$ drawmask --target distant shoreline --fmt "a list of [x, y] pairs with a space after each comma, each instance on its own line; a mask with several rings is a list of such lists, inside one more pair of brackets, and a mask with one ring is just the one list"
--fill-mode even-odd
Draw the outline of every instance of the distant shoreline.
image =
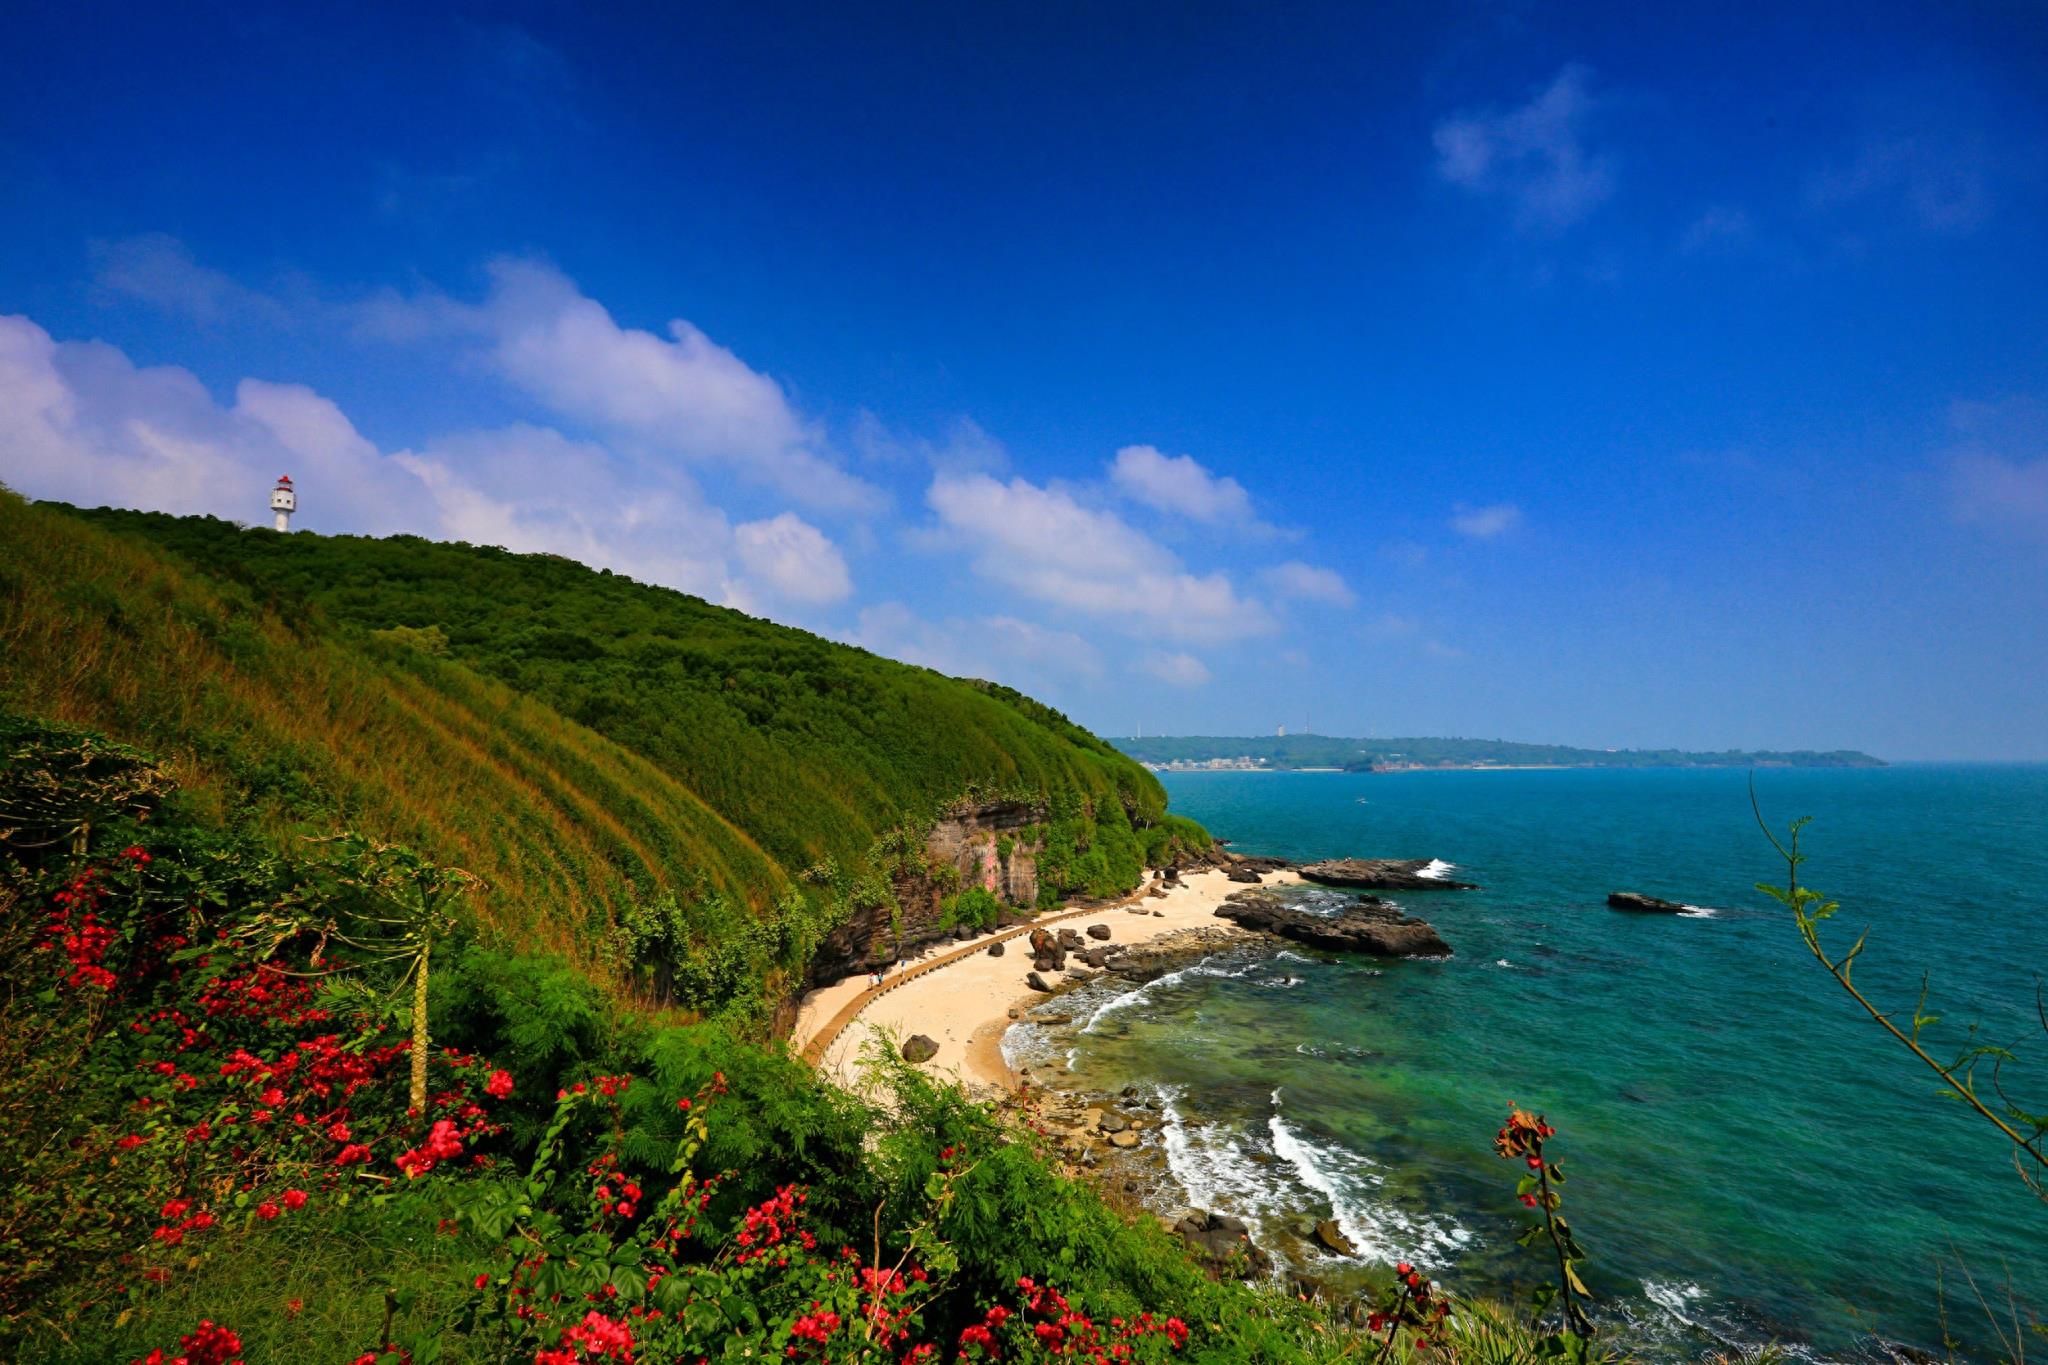
[[1163, 736], [1115, 738], [1109, 740], [1122, 754], [1155, 771], [1517, 771], [1583, 768], [1884, 768], [1886, 762], [1865, 752], [1847, 749], [1739, 750], [1686, 750], [1673, 747], [1586, 747], [1558, 744], [1450, 737], [1351, 737], [1285, 732], [1261, 736]]

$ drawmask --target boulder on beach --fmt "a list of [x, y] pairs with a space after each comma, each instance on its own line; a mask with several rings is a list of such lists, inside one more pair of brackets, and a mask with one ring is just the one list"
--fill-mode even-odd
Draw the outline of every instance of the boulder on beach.
[[1001, 957], [1005, 955], [1005, 943], [999, 940], [990, 944], [987, 949], [988, 955], [994, 957]]
[[903, 1042], [900, 1049], [901, 1056], [908, 1062], [919, 1064], [929, 1061], [939, 1051], [939, 1044], [927, 1036], [919, 1034], [911, 1037]]
[[1109, 926], [1104, 923], [1088, 926], [1085, 932], [1089, 937], [1099, 940], [1109, 940], [1112, 936], [1112, 932]]
[[1108, 1139], [1111, 1146], [1121, 1149], [1127, 1149], [1137, 1146], [1141, 1140], [1138, 1133], [1126, 1129], [1112, 1133]]
[[1609, 907], [1619, 910], [1641, 913], [1681, 914], [1687, 909], [1685, 905], [1633, 892], [1615, 892], [1609, 894], [1606, 902]]
[[1051, 952], [1057, 945], [1057, 940], [1051, 932], [1043, 928], [1035, 928], [1030, 931], [1029, 941], [1034, 957], [1043, 956]]
[[1262, 877], [1257, 871], [1242, 867], [1233, 867], [1226, 872], [1227, 879], [1232, 882], [1257, 885], [1262, 883]]
[[1041, 976], [1037, 970], [1026, 973], [1025, 983], [1029, 988], [1041, 992], [1050, 993], [1053, 989]]
[[1407, 915], [1392, 905], [1351, 905], [1335, 916], [1292, 908], [1271, 893], [1240, 893], [1229, 898], [1214, 913], [1247, 929], [1334, 951], [1358, 952], [1381, 957], [1445, 957], [1453, 951], [1427, 922]]
[[1411, 890], [1478, 889], [1474, 884], [1453, 880], [1446, 877], [1426, 875], [1436, 860], [1426, 859], [1333, 859], [1302, 866], [1298, 871], [1304, 879], [1324, 885], [1345, 888]]
[[1058, 946], [1062, 949], [1068, 951], [1077, 951], [1085, 947], [1082, 936], [1075, 930], [1069, 927], [1063, 927], [1058, 931], [1057, 940]]

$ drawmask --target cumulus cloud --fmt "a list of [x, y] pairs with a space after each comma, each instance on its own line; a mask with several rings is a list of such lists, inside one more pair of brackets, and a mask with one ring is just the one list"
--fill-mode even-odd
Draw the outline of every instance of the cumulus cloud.
[[448, 333], [475, 342], [488, 366], [547, 409], [639, 452], [727, 466], [807, 506], [851, 513], [877, 512], [886, 501], [879, 488], [838, 466], [820, 427], [800, 416], [777, 380], [752, 368], [685, 319], [671, 319], [664, 334], [621, 325], [603, 305], [581, 292], [573, 280], [551, 265], [525, 258], [501, 258], [489, 266], [490, 287], [484, 302], [471, 306], [432, 292], [407, 299], [387, 292], [367, 302], [358, 313], [360, 331], [399, 342]]
[[1956, 439], [1944, 455], [1951, 510], [1958, 521], [2048, 542], [2048, 406], [2024, 399], [2002, 402], [1957, 404], [1950, 415]]
[[1590, 77], [1584, 66], [1566, 66], [1525, 104], [1509, 109], [1489, 109], [1457, 115], [1437, 124], [1433, 136], [1439, 174], [1444, 180], [1476, 194], [1505, 200], [1511, 207], [1518, 226], [1529, 231], [1558, 232], [1582, 220], [1610, 196], [1615, 183], [1610, 158], [1588, 148], [1583, 127], [1597, 104], [1589, 91]]
[[1201, 660], [1187, 653], [1175, 652], [1154, 652], [1141, 659], [1138, 666], [1146, 674], [1170, 686], [1181, 688], [1194, 688], [1207, 683], [1211, 676], [1208, 668]]
[[1316, 602], [1338, 607], [1349, 607], [1356, 602], [1355, 594], [1341, 576], [1333, 570], [1310, 565], [1297, 559], [1270, 567], [1262, 572], [1261, 579], [1275, 595], [1285, 598]]
[[638, 459], [531, 424], [447, 434], [409, 450], [385, 452], [360, 433], [336, 403], [303, 385], [244, 379], [230, 404], [220, 404], [190, 372], [176, 367], [138, 367], [111, 345], [57, 341], [28, 318], [0, 316], [0, 478], [29, 496], [267, 522], [267, 491], [278, 473], [291, 473], [301, 490], [300, 526], [378, 534], [404, 532], [557, 554], [740, 606], [761, 600], [812, 604], [839, 599], [851, 589], [845, 562], [828, 538], [790, 513], [734, 528], [686, 476], [667, 465]]
[[0, 315], [0, 477], [25, 494], [89, 505], [110, 504], [265, 520], [268, 488], [279, 472], [311, 473], [326, 487], [332, 513], [356, 528], [379, 533], [403, 528], [418, 491], [414, 478], [361, 437], [333, 403], [304, 387], [244, 380], [232, 405], [222, 406], [190, 372], [176, 367], [137, 367], [118, 349], [103, 344], [59, 342], [26, 317]]
[[1122, 494], [1155, 510], [1205, 523], [1254, 521], [1249, 494], [1234, 478], [1216, 476], [1190, 456], [1167, 456], [1151, 445], [1133, 445], [1119, 449], [1110, 467], [1111, 482]]
[[1491, 539], [1496, 538], [1516, 528], [1522, 521], [1522, 510], [1514, 503], [1497, 503], [1473, 507], [1459, 504], [1454, 510], [1449, 523], [1456, 532], [1472, 539]]
[[793, 601], [818, 604], [840, 601], [852, 593], [851, 577], [841, 551], [824, 534], [789, 511], [773, 518], [741, 524], [733, 532], [737, 557], [748, 575], [758, 584], [777, 595]]
[[1003, 482], [984, 474], [960, 475], [939, 474], [926, 494], [946, 538], [969, 551], [973, 568], [983, 578], [1042, 603], [1103, 618], [1135, 634], [1206, 640], [1239, 639], [1273, 629], [1271, 615], [1260, 604], [1241, 595], [1224, 573], [1190, 574], [1170, 552], [1111, 512], [1085, 506], [1069, 492], [1016, 478]]

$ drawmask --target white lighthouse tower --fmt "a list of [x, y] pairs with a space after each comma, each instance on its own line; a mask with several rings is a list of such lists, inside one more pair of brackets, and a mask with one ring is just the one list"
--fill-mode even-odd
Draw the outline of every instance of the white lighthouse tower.
[[289, 475], [280, 475], [270, 497], [270, 505], [275, 515], [274, 524], [277, 532], [288, 532], [290, 515], [296, 510], [296, 494]]

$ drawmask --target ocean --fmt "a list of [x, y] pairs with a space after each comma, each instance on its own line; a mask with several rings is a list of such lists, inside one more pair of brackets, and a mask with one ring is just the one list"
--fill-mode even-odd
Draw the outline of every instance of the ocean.
[[[2015, 1176], [2010, 1147], [1860, 1010], [1807, 954], [1788, 915], [1754, 888], [1784, 872], [1751, 817], [1744, 772], [1732, 770], [1556, 770], [1380, 774], [1194, 773], [1165, 775], [1173, 805], [1249, 854], [1441, 858], [1483, 889], [1396, 893], [1390, 898], [1434, 924], [1456, 951], [1450, 960], [1382, 963], [1267, 945], [1226, 951], [1136, 992], [1108, 977], [1070, 998], [1071, 1025], [1012, 1030], [1012, 1055], [1068, 1068], [1072, 1085], [1109, 1092], [1137, 1085], [1161, 1108], [1170, 1177], [1149, 1197], [1241, 1214], [1299, 1271], [1356, 1284], [1373, 1264], [1406, 1257], [1459, 1291], [1519, 1296], [1543, 1277], [1543, 1261], [1514, 1243], [1525, 1213], [1514, 1201], [1515, 1172], [1489, 1146], [1512, 1100], [1554, 1123], [1567, 1203], [1606, 1328], [1650, 1360], [1683, 1360], [1773, 1340], [1812, 1360], [1890, 1360], [1888, 1342], [1939, 1351], [1945, 1328], [1971, 1360], [2001, 1355], [1978, 1295], [2004, 1315], [2013, 1299], [2048, 1314], [2048, 1207]], [[1802, 880], [1842, 901], [1828, 934], [1838, 951], [1870, 929], [1856, 980], [1882, 1004], [1909, 1014], [1926, 975], [1936, 1050], [2032, 1038], [2005, 1078], [2018, 1101], [2048, 1111], [2048, 1044], [2034, 1002], [2048, 959], [2048, 766], [1901, 765], [1883, 769], [1759, 771], [1758, 794], [1775, 823], [1810, 814]], [[1686, 916], [1621, 914], [1603, 904], [1612, 890], [1635, 890], [1700, 907]], [[1361, 1255], [1348, 1261], [1301, 1242], [1306, 1220], [1334, 1218]]]

